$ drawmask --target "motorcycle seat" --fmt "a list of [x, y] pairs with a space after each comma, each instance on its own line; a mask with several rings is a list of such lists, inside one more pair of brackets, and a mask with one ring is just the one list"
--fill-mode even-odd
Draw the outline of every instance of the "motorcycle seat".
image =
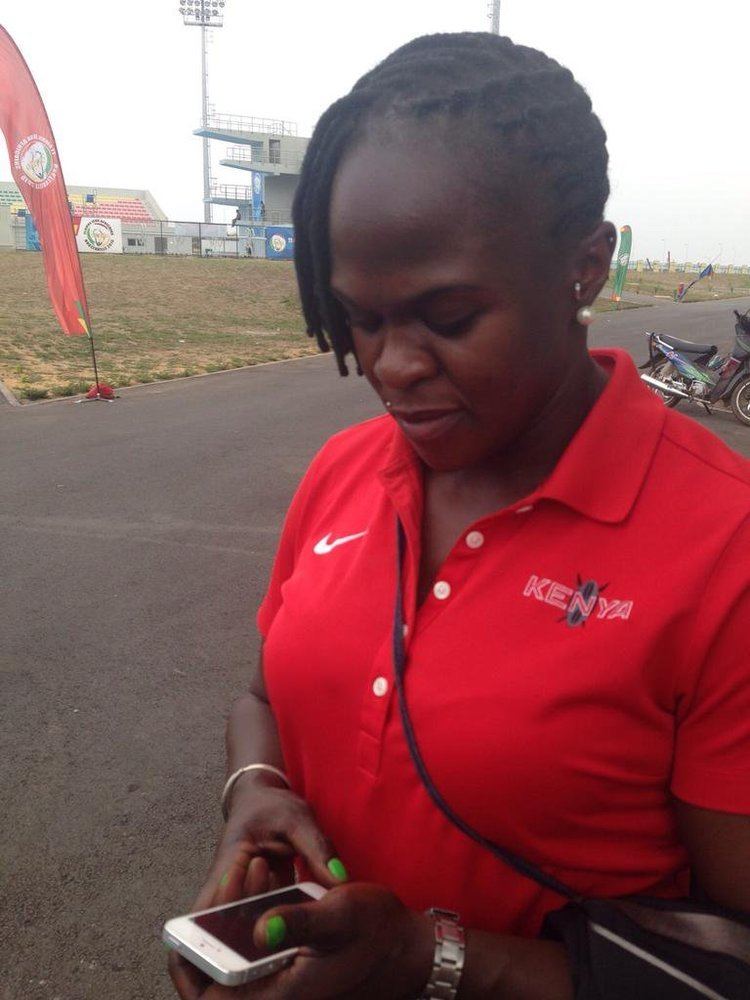
[[659, 338], [673, 349], [681, 353], [696, 355], [707, 355], [712, 356], [717, 353], [717, 348], [715, 345], [701, 344], [681, 340], [673, 336], [664, 334], [658, 334]]

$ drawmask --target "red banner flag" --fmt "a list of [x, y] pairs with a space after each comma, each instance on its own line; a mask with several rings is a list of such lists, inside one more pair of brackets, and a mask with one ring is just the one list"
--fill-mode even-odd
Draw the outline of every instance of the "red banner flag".
[[5, 29], [0, 25], [0, 128], [5, 136], [10, 158], [12, 175], [32, 216], [40, 238], [49, 293], [53, 308], [63, 331], [70, 335], [90, 334], [89, 315], [80, 263], [60, 161], [51, 127], [40, 95], [30, 71], [19, 50]]

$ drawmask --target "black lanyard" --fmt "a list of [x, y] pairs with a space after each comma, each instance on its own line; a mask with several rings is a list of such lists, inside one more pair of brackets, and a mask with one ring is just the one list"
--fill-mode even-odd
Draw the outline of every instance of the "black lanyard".
[[403, 592], [402, 569], [406, 547], [406, 538], [401, 522], [397, 518], [397, 582], [393, 628], [393, 657], [395, 681], [402, 724], [411, 757], [421, 780], [432, 801], [448, 820], [462, 832], [522, 875], [568, 899], [578, 902], [582, 901], [580, 894], [519, 856], [489, 840], [458, 816], [441, 795], [431, 778], [420, 752], [406, 701], [404, 681], [406, 662], [404, 639]]

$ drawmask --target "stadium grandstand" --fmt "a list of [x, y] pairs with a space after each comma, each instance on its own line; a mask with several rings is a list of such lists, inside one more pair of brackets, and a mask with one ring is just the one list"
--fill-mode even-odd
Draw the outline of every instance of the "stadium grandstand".
[[[77, 218], [84, 216], [96, 216], [123, 220], [123, 226], [145, 224], [166, 220], [166, 215], [149, 191], [125, 188], [68, 186], [67, 191], [72, 217]], [[0, 247], [13, 247], [17, 245], [14, 235], [14, 221], [25, 214], [27, 209], [17, 186], [12, 182], [0, 182]]]

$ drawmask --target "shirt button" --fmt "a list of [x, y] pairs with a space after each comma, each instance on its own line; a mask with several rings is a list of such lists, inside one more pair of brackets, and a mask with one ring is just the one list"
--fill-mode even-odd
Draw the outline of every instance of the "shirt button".
[[450, 584], [446, 581], [437, 581], [433, 588], [433, 595], [439, 600], [445, 600], [450, 596], [451, 590]]
[[408, 637], [409, 632], [409, 628], [408, 624], [404, 624], [402, 628], [402, 633], [404, 638]]
[[387, 679], [381, 676], [376, 678], [372, 685], [372, 689], [375, 696], [382, 697], [387, 694], [389, 686]]
[[473, 550], [480, 548], [485, 543], [484, 535], [479, 531], [470, 531], [465, 538], [466, 545]]
[[525, 505], [525, 506], [517, 508], [516, 513], [520, 514], [530, 512], [534, 509], [533, 505]]

